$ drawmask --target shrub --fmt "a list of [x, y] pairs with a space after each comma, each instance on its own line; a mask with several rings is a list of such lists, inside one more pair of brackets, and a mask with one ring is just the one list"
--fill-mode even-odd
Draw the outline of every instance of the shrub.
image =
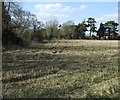
[[3, 46], [9, 46], [14, 45], [23, 46], [23, 42], [22, 38], [18, 37], [17, 34], [16, 34], [12, 31], [7, 29], [3, 29], [5, 30], [2, 30], [2, 42]]

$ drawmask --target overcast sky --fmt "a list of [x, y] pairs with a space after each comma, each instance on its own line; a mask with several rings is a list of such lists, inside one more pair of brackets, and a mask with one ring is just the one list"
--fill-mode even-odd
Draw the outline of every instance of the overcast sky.
[[94, 17], [97, 22], [96, 25], [98, 26], [100, 22], [101, 22], [105, 23], [106, 21], [113, 20], [117, 22], [118, 22], [118, 3], [116, 2], [22, 2], [23, 9], [24, 9], [33, 13], [36, 14], [37, 18], [41, 21], [45, 22], [52, 19], [55, 19], [59, 21], [59, 24], [63, 24], [62, 23], [67, 21], [70, 20], [77, 24], [83, 21], [85, 19], [86, 21], [88, 17]]

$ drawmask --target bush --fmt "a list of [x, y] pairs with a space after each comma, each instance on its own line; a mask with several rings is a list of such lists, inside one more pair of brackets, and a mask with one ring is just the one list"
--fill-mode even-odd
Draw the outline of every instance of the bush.
[[5, 30], [2, 30], [2, 42], [3, 46], [13, 46], [11, 45], [23, 46], [23, 41], [20, 37], [16, 36], [18, 35], [16, 34], [12, 31], [7, 29], [3, 29]]
[[81, 37], [81, 39], [87, 39], [88, 40], [92, 38], [89, 36], [83, 36], [85, 37]]
[[38, 42], [39, 42], [46, 38], [45, 30], [43, 29], [39, 30], [38, 30], [34, 33], [32, 33], [31, 37], [31, 41]]
[[98, 40], [98, 37], [94, 35], [92, 35], [92, 39], [94, 40]]

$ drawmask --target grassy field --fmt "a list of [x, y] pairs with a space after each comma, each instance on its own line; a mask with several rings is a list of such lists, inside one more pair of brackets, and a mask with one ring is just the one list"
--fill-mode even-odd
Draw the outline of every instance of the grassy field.
[[110, 98], [118, 97], [118, 92], [120, 91], [120, 87], [118, 83], [118, 59], [119, 55], [118, 50], [118, 41], [101, 40], [53, 40], [48, 42], [42, 43], [34, 43], [28, 48], [21, 49], [17, 50], [4, 51], [2, 56], [3, 63], [2, 61], [3, 67], [2, 66], [3, 74], [3, 96], [6, 98], [42, 98], [95, 98], [93, 97], [99, 98], [112, 97]]

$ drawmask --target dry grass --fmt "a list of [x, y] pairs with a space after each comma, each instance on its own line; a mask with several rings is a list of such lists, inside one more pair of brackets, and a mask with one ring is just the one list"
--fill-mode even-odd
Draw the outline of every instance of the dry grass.
[[3, 95], [4, 97], [17, 98], [21, 97], [24, 98], [39, 98], [44, 97], [53, 98], [62, 98], [64, 97], [69, 98], [67, 97], [76, 98], [83, 98], [90, 97], [88, 98], [99, 97], [116, 97], [118, 96], [118, 92], [120, 88], [118, 84], [118, 59], [119, 55], [118, 50], [118, 41], [112, 41], [106, 40], [108, 41], [102, 40], [103, 41], [95, 40], [53, 40], [46, 43], [39, 43], [33, 44], [28, 48], [24, 49], [7, 51], [3, 52], [3, 68], [2, 66], [3, 72]]

